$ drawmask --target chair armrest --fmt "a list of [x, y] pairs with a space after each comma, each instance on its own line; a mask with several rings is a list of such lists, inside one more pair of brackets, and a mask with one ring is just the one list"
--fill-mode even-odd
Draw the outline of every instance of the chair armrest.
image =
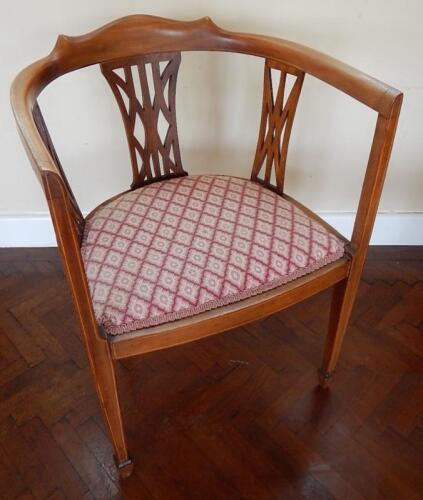
[[[66, 277], [71, 291], [74, 305], [86, 341], [95, 348], [98, 344], [98, 340], [105, 341], [96, 323], [80, 250], [84, 226], [84, 219], [67, 180], [58, 158], [40, 110], [36, 99], [43, 86], [43, 76], [46, 66], [46, 59], [37, 62], [23, 70], [13, 82], [11, 92], [11, 102], [19, 133], [34, 170], [42, 185], [49, 207]], [[95, 331], [95, 336], [90, 335]]]
[[351, 245], [354, 251], [358, 254], [364, 253], [364, 259], [370, 239], [375, 220], [393, 144], [402, 103], [403, 95], [399, 92], [392, 100], [389, 116], [378, 115], [370, 153], [363, 183], [352, 235], [351, 240]]
[[[32, 64], [21, 71], [12, 82], [10, 97], [12, 108], [20, 136], [33, 168], [44, 189], [45, 185], [43, 176], [49, 174], [57, 175], [58, 177], [62, 177], [61, 173], [49, 148], [49, 142], [52, 143], [37, 103], [37, 98], [39, 93], [44, 87], [42, 81], [42, 75], [45, 65], [46, 67], [47, 57]], [[51, 194], [46, 192], [47, 195]]]
[[40, 77], [45, 60], [40, 60], [22, 71], [13, 82], [11, 90], [11, 102], [20, 137], [32, 166], [43, 188], [51, 210], [51, 200], [56, 199], [63, 199], [65, 203], [64, 207], [69, 211], [79, 240], [81, 239], [84, 225], [84, 219], [67, 179], [60, 162], [36, 99], [34, 80]]

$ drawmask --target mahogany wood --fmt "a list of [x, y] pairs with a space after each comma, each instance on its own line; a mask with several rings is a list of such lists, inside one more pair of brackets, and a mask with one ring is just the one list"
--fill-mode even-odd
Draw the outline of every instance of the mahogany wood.
[[42, 114], [37, 102], [36, 101], [33, 111], [33, 116], [37, 129], [44, 144], [49, 152], [54, 163], [60, 173], [62, 179], [68, 196], [68, 200], [70, 204], [70, 212], [79, 241], [81, 242], [83, 234], [85, 222], [82, 214], [75, 197], [69, 184], [57, 154]]
[[[262, 114], [256, 154], [252, 170], [251, 179], [257, 182], [265, 162], [265, 173], [262, 183], [267, 187], [272, 186], [272, 170], [276, 180], [275, 191], [279, 193], [283, 192], [284, 179], [289, 140], [296, 109], [304, 78], [304, 72], [276, 61], [272, 61], [267, 59], [265, 63], [263, 93]], [[289, 94], [286, 89], [287, 74], [295, 75], [296, 79]], [[279, 72], [279, 80], [277, 89], [274, 89], [272, 73], [275, 69]]]
[[[133, 173], [133, 181], [131, 185], [133, 189], [155, 181], [186, 175], [182, 166], [177, 131], [175, 102], [176, 98], [176, 91], [177, 75], [181, 59], [180, 53], [158, 54], [141, 56], [129, 61], [106, 63], [101, 64], [102, 71], [109, 84], [118, 103], [124, 123], [129, 147]], [[159, 131], [159, 117], [161, 113], [168, 125], [165, 137], [161, 137]], [[137, 136], [136, 126], [137, 120], [141, 121], [145, 134], [144, 145], [141, 138]], [[153, 85], [150, 89], [147, 74], [147, 65], [151, 66]], [[142, 102], [137, 98], [136, 87], [139, 84], [142, 97]], [[119, 76], [116, 69], [123, 69], [124, 77]], [[123, 97], [122, 92], [128, 96], [128, 108]], [[161, 71], [160, 62], [166, 62], [165, 68]], [[137, 69], [133, 74], [131, 68]]]
[[[18, 129], [29, 158], [47, 198], [66, 275], [74, 303], [97, 392], [111, 435], [120, 472], [124, 475], [130, 474], [132, 467], [126, 445], [114, 370], [113, 358], [120, 358], [184, 343], [220, 332], [275, 312], [335, 284], [326, 349], [320, 375], [321, 385], [325, 386], [335, 368], [356, 294], [375, 218], [394, 137], [402, 100], [401, 92], [330, 57], [298, 44], [276, 38], [227, 31], [217, 27], [208, 17], [190, 23], [149, 16], [130, 16], [113, 22], [91, 33], [77, 37], [60, 36], [51, 54], [27, 67], [17, 76], [12, 86], [11, 99]], [[283, 195], [283, 182], [289, 137], [304, 75], [308, 73], [338, 89], [378, 112], [378, 118], [351, 241], [345, 258], [291, 284], [232, 306], [160, 327], [154, 332], [150, 329], [116, 339], [106, 339], [96, 322], [80, 252], [80, 246], [84, 220], [55, 151], [37, 103], [38, 94], [53, 80], [64, 74], [89, 65], [100, 64], [120, 107], [126, 130], [133, 168], [133, 187], [176, 175], [184, 175], [180, 158], [175, 115], [175, 86], [181, 51], [204, 50], [234, 52], [265, 58], [264, 103], [256, 157], [253, 165], [252, 178]], [[152, 103], [147, 97], [145, 64], [152, 64], [155, 96]], [[159, 137], [157, 125], [159, 111], [164, 114], [169, 125], [168, 136], [162, 141]], [[276, 97], [272, 98], [271, 71], [273, 67], [282, 72]], [[137, 100], [131, 69], [135, 64], [140, 77], [142, 104]], [[283, 102], [286, 74], [296, 75], [296, 82], [287, 100]], [[137, 115], [141, 120], [145, 131], [146, 141], [143, 146], [134, 134]], [[130, 107], [126, 110], [119, 88], [129, 96]], [[272, 167], [275, 171], [276, 186], [270, 185]], [[116, 68], [123, 68], [124, 80], [115, 74]], [[260, 179], [259, 172], [266, 162], [264, 179]], [[162, 73], [159, 62], [170, 61]], [[168, 103], [165, 102], [164, 91], [168, 80]]]
[[383, 117], [379, 115], [369, 158], [351, 241], [351, 247], [355, 253], [348, 278], [343, 285], [339, 285], [335, 288], [331, 311], [331, 317], [322, 367], [320, 373], [322, 385], [326, 385], [336, 367], [342, 344], [354, 303], [362, 272], [378, 207], [390, 154], [397, 125], [402, 101], [402, 95], [394, 101], [390, 117]]

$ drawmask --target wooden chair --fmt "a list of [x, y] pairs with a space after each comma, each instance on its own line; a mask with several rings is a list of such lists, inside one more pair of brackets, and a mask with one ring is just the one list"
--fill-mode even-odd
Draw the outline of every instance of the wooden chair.
[[[333, 286], [333, 293], [328, 334], [319, 376], [320, 384], [325, 387], [333, 375], [357, 291], [376, 214], [402, 102], [401, 92], [332, 58], [298, 44], [271, 37], [226, 31], [218, 27], [208, 18], [185, 22], [140, 15], [120, 19], [86, 35], [74, 37], [60, 35], [52, 53], [23, 70], [14, 81], [11, 94], [12, 105], [20, 135], [29, 158], [46, 195], [66, 276], [69, 284], [100, 403], [113, 441], [116, 461], [122, 477], [129, 475], [133, 466], [128, 454], [116, 384], [114, 361], [124, 358], [197, 340], [267, 316]], [[188, 193], [185, 202], [191, 204], [190, 194], [199, 187], [209, 191], [206, 197], [230, 188], [232, 198], [241, 190], [247, 204], [249, 194], [261, 205], [272, 207], [270, 232], [284, 232], [276, 223], [278, 215], [291, 211], [289, 217], [300, 217], [301, 231], [313, 232], [335, 245], [330, 260], [319, 250], [317, 254], [318, 265], [309, 255], [311, 267], [296, 267], [287, 278], [277, 266], [272, 270], [278, 278], [261, 284], [250, 276], [251, 286], [238, 296], [227, 282], [227, 293], [216, 302], [201, 289], [205, 300], [190, 309], [179, 296], [179, 305], [165, 312], [142, 316], [142, 301], [136, 302], [138, 320], [128, 326], [111, 305], [102, 302], [103, 289], [97, 289], [93, 276], [98, 270], [98, 262], [93, 263], [94, 241], [105, 224], [111, 224], [116, 242], [116, 217], [131, 217], [135, 225], [124, 230], [143, 238], [143, 222], [155, 214], [153, 204], [159, 197], [174, 196], [176, 192]], [[233, 52], [257, 56], [264, 59], [264, 89], [262, 115], [256, 154], [250, 180], [208, 176], [200, 178], [187, 176], [182, 166], [176, 126], [175, 103], [176, 78], [183, 51], [210, 51]], [[349, 95], [377, 112], [378, 116], [351, 241], [347, 241], [315, 214], [284, 193], [284, 181], [288, 142], [304, 77], [306, 72]], [[82, 215], [56, 153], [37, 102], [38, 95], [51, 82], [63, 74], [98, 63], [118, 102], [127, 135], [133, 172], [133, 180], [130, 190], [100, 205], [86, 219]], [[158, 114], [162, 112], [168, 124], [168, 133], [162, 139], [158, 131]], [[155, 98], [150, 98], [146, 68], [150, 64]], [[284, 100], [286, 75], [296, 78], [291, 91]], [[138, 119], [144, 128], [145, 144], [136, 134]], [[278, 89], [272, 89], [272, 70], [279, 71]], [[144, 265], [142, 260], [127, 261], [128, 266]], [[119, 286], [125, 287], [132, 278], [130, 274]], [[167, 275], [162, 267], [156, 281]], [[234, 244], [235, 237], [233, 232], [229, 237], [229, 245]], [[196, 246], [192, 241], [185, 247], [190, 251]], [[219, 225], [225, 217], [218, 215], [215, 220]], [[170, 295], [164, 293], [159, 300], [167, 301]], [[231, 230], [238, 231], [241, 226], [235, 223]], [[170, 225], [179, 223], [180, 213]], [[230, 200], [224, 199], [224, 203], [231, 209]], [[161, 217], [168, 216], [164, 207]]]

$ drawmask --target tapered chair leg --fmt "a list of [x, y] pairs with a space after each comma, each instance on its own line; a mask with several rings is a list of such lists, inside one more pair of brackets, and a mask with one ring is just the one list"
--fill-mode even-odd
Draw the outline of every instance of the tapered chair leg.
[[97, 346], [96, 353], [91, 364], [98, 396], [112, 440], [115, 452], [115, 461], [121, 478], [129, 477], [133, 470], [133, 463], [129, 457], [124, 433], [121, 409], [118, 396], [114, 363], [107, 342], [103, 342]]
[[334, 373], [340, 353], [343, 341], [351, 314], [357, 292], [358, 284], [356, 280], [346, 279], [334, 285], [333, 291], [328, 331], [326, 341], [322, 365], [319, 371], [319, 383], [321, 387], [328, 387]]

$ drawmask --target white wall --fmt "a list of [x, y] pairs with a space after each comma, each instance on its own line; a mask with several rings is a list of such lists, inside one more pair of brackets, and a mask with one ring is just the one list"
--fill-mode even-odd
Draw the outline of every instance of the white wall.
[[[396, 1], [392, 0], [298, 0], [294, 2], [283, 0], [216, 0], [212, 2], [185, 0], [120, 0], [94, 0], [88, 1], [40, 0], [36, 2], [13, 2], [2, 0], [0, 14], [0, 153], [2, 160], [0, 188], [0, 245], [48, 244], [48, 229], [37, 229], [37, 220], [44, 220], [40, 228], [45, 226], [46, 203], [18, 139], [9, 105], [9, 87], [14, 76], [22, 67], [51, 51], [58, 33], [77, 35], [91, 30], [115, 18], [134, 13], [143, 13], [188, 20], [208, 15], [218, 24], [228, 29], [266, 33], [300, 42], [332, 55], [402, 90], [405, 94], [403, 109], [380, 210], [387, 213], [403, 213], [401, 217], [386, 215], [377, 243], [423, 243], [423, 31], [421, 27], [423, 4], [421, 0]], [[178, 86], [177, 109], [182, 157], [186, 169], [192, 173], [209, 172], [248, 175], [255, 148], [261, 106], [262, 60], [239, 55], [205, 54], [183, 54]], [[348, 218], [348, 225], [355, 210], [375, 120], [375, 114], [350, 98], [310, 77], [306, 77], [292, 136], [288, 165], [287, 191], [312, 208], [337, 220]], [[40, 103], [63, 164], [83, 211], [88, 211], [105, 198], [129, 186], [130, 168], [125, 136], [116, 104], [97, 66], [64, 77], [51, 85], [40, 98]]]

